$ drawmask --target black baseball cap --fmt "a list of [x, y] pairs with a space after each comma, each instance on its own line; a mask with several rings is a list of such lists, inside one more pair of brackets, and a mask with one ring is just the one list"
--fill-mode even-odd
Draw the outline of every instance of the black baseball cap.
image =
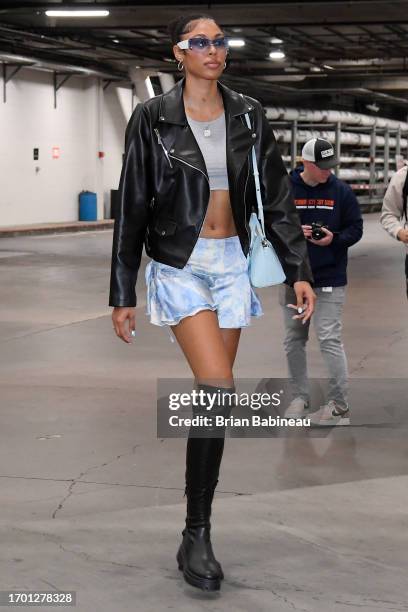
[[302, 150], [302, 157], [304, 160], [312, 162], [321, 169], [329, 169], [334, 167], [339, 164], [339, 160], [337, 158], [332, 144], [328, 141], [322, 138], [313, 138], [306, 142]]

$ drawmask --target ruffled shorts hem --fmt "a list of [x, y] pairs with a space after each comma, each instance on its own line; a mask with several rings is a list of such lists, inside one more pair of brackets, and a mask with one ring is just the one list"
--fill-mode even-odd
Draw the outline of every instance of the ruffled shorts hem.
[[196, 314], [201, 311], [206, 310], [216, 311], [218, 309], [214, 306], [210, 306], [209, 304], [205, 304], [198, 307], [192, 310], [180, 315], [171, 320], [167, 319], [163, 316], [159, 318], [152, 316], [149, 312], [145, 313], [150, 317], [150, 323], [151, 323], [157, 326], [161, 326], [170, 325], [168, 326], [176, 325], [183, 319], [190, 316], [194, 316]]
[[[173, 320], [167, 320], [163, 317], [159, 318], [154, 317], [148, 312], [145, 314], [150, 317], [150, 323], [159, 327], [177, 325], [183, 319], [187, 317], [193, 316], [199, 312], [206, 310], [217, 311], [217, 306], [212, 307], [209, 304], [200, 306], [187, 313], [178, 316]], [[245, 328], [251, 326], [251, 321], [240, 324], [228, 325], [222, 324], [223, 322], [219, 320], [219, 325], [220, 329], [232, 329]], [[259, 318], [264, 314], [262, 310], [259, 312], [251, 313], [251, 317]]]

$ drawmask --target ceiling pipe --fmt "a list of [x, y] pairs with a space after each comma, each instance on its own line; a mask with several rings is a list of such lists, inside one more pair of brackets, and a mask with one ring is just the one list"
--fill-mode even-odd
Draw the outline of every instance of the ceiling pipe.
[[[345, 181], [364, 180], [369, 180], [371, 176], [369, 169], [358, 169], [342, 168], [340, 167], [338, 171], [338, 178]], [[377, 183], [382, 179], [384, 179], [384, 170], [376, 170], [374, 177]], [[388, 174], [389, 179], [395, 174], [394, 170], [389, 169]], [[291, 159], [289, 155], [283, 160], [290, 163]]]
[[[323, 138], [331, 142], [335, 142], [336, 138], [336, 132], [329, 130], [301, 130], [303, 129], [297, 131], [297, 139], [299, 143], [304, 143], [313, 138]], [[371, 135], [367, 134], [351, 132], [341, 132], [340, 138], [341, 144], [345, 144], [370, 147], [371, 141]], [[292, 142], [292, 131], [288, 129], [273, 129], [277, 141], [288, 143]], [[382, 136], [375, 136], [376, 146], [383, 147], [385, 143], [385, 138]], [[392, 148], [396, 147], [397, 142], [397, 138], [389, 137], [389, 146]], [[403, 148], [408, 146], [408, 139], [404, 138], [400, 138], [400, 146]]]
[[342, 94], [369, 97], [372, 99], [376, 99], [392, 103], [395, 105], [408, 107], [408, 98], [403, 98], [386, 94], [363, 88], [344, 88], [334, 87], [310, 89], [298, 89], [285, 87], [285, 93], [298, 95], [311, 94]]
[[[350, 155], [341, 155], [339, 159], [341, 164], [350, 164], [354, 163], [369, 164], [371, 160], [369, 156], [364, 157], [362, 156], [356, 156], [354, 157]], [[375, 164], [384, 164], [384, 157], [375, 157]], [[291, 162], [291, 155], [282, 155], [283, 161], [287, 162]]]
[[346, 111], [326, 110], [313, 110], [301, 108], [277, 107], [265, 107], [267, 118], [273, 121], [277, 121], [281, 120], [286, 121], [296, 120], [300, 121], [319, 123], [335, 123], [339, 122], [346, 125], [362, 126], [367, 127], [375, 126], [381, 128], [386, 128], [408, 130], [408, 123], [385, 118]]

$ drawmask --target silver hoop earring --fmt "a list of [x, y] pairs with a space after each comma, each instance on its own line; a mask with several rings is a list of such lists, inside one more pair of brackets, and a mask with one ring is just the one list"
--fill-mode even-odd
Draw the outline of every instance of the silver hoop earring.
[[177, 67], [179, 71], [182, 71], [184, 68], [183, 62], [180, 60], [178, 63]]
[[224, 65], [224, 70], [227, 66], [227, 64], [225, 60]]

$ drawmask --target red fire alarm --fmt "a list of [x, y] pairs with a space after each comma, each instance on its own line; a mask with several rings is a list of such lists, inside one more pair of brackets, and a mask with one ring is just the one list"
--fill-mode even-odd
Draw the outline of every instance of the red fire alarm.
[[105, 157], [105, 153], [103, 151], [99, 151], [98, 154], [98, 158], [102, 159], [103, 158]]

